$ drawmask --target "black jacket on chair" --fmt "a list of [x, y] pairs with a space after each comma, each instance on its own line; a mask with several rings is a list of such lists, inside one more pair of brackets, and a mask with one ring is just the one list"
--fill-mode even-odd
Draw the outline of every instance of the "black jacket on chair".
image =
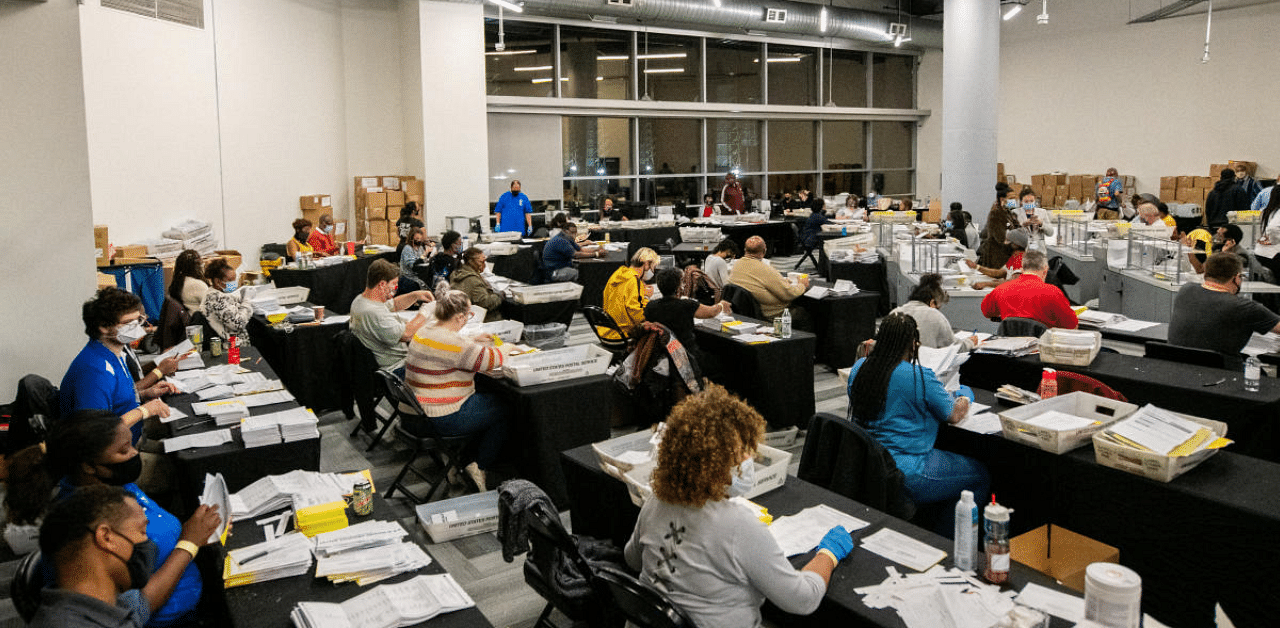
[[832, 414], [820, 413], [813, 416], [809, 424], [797, 477], [899, 518], [908, 520], [914, 515], [915, 507], [904, 487], [905, 476], [897, 467], [889, 451], [862, 428], [851, 421]]

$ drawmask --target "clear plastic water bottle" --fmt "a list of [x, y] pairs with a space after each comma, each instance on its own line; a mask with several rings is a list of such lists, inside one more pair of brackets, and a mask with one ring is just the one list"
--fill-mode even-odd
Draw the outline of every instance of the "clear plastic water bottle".
[[972, 491], [964, 490], [955, 508], [954, 523], [954, 563], [956, 568], [967, 571], [972, 571], [975, 567], [978, 531], [978, 512]]
[[985, 543], [986, 565], [983, 576], [987, 581], [997, 585], [1008, 581], [1010, 566], [1009, 526], [1011, 510], [997, 503], [993, 494], [992, 501], [984, 508], [986, 539]]
[[780, 317], [781, 323], [781, 330], [779, 335], [783, 338], [790, 338], [792, 333], [792, 322], [789, 310], [784, 309]]
[[1245, 362], [1244, 373], [1244, 390], [1250, 392], [1256, 392], [1260, 390], [1261, 367], [1261, 363], [1256, 356], [1249, 356]]

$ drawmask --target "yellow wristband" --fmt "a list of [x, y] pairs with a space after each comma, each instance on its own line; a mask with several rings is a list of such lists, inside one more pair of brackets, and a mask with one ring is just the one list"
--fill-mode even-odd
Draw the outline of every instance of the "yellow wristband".
[[834, 553], [827, 549], [823, 548], [818, 550], [817, 554], [827, 556], [832, 562], [833, 566], [838, 566], [839, 562]]
[[193, 560], [198, 553], [199, 549], [197, 545], [191, 541], [181, 540], [175, 544], [175, 550], [182, 550], [188, 552], [191, 556]]
[[141, 420], [146, 420], [150, 415], [150, 414], [146, 407], [141, 404], [138, 408], [141, 414]]
[[163, 380], [165, 377], [163, 373], [160, 368], [155, 368], [151, 373], [156, 376], [157, 380]]

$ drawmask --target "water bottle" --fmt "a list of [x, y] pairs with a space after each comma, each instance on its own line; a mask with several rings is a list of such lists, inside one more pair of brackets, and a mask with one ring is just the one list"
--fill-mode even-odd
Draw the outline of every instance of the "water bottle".
[[1256, 356], [1250, 356], [1245, 360], [1244, 375], [1244, 390], [1250, 392], [1256, 392], [1260, 390], [1261, 363]]
[[984, 509], [986, 538], [985, 542], [986, 564], [983, 576], [987, 581], [997, 585], [1008, 581], [1010, 566], [1009, 526], [1011, 510], [997, 503], [993, 494], [992, 501]]
[[972, 492], [965, 489], [955, 507], [954, 530], [954, 563], [956, 568], [966, 571], [972, 571], [975, 565], [978, 530], [978, 513]]
[[783, 338], [790, 338], [792, 333], [792, 322], [789, 310], [784, 309], [780, 317], [781, 323], [781, 327], [780, 336]]

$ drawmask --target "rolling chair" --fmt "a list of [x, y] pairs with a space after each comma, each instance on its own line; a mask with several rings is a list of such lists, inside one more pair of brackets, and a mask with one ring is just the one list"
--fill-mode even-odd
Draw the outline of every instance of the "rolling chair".
[[620, 570], [602, 565], [595, 570], [596, 577], [610, 593], [612, 609], [633, 625], [643, 628], [697, 628], [693, 620], [667, 596], [656, 589], [645, 584], [634, 577]]
[[[393, 409], [392, 417], [387, 422], [401, 419], [395, 426], [397, 437], [412, 445], [412, 453], [383, 497], [390, 498], [398, 488], [414, 503], [428, 502], [447, 489], [450, 471], [461, 472], [460, 461], [461, 452], [473, 439], [473, 435], [455, 436], [442, 436], [435, 431], [432, 419], [426, 415], [417, 399], [399, 377], [386, 369], [380, 369], [375, 373], [382, 382]], [[409, 472], [430, 485], [432, 479], [412, 465], [424, 453], [430, 454], [435, 463], [445, 471], [442, 477], [431, 487], [425, 500], [410, 491], [403, 480]], [[405, 422], [418, 422], [423, 428], [424, 435], [415, 434], [405, 428]], [[441, 454], [448, 458], [447, 464]]]
[[1009, 336], [1022, 337], [1027, 336], [1039, 338], [1048, 328], [1044, 323], [1034, 319], [1018, 317], [1010, 317], [1001, 321], [997, 330], [996, 336]]
[[[582, 307], [583, 316], [597, 338], [602, 347], [612, 354], [611, 364], [621, 362], [630, 350], [630, 340], [609, 314], [600, 307], [591, 305]], [[607, 337], [599, 329], [604, 328], [617, 333], [620, 339]]]

